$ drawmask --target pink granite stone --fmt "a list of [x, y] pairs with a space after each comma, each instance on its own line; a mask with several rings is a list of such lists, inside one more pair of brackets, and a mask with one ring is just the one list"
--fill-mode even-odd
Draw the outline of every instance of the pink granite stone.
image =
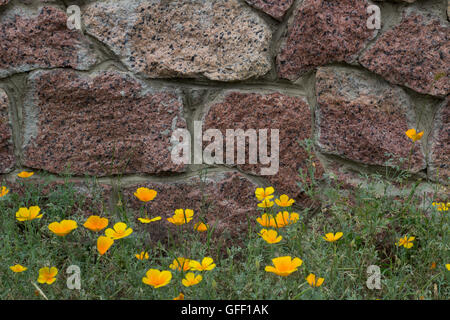
[[383, 34], [377, 40], [374, 45], [365, 52], [360, 59], [360, 63], [368, 69], [380, 75], [392, 83], [406, 86], [420, 93], [445, 97], [450, 91], [450, 29], [447, 21], [441, 21], [435, 17], [414, 13], [405, 14], [401, 23]]
[[[309, 106], [304, 98], [291, 96], [278, 92], [268, 94], [237, 92], [227, 92], [221, 101], [211, 106], [204, 117], [204, 132], [208, 129], [219, 129], [225, 137], [227, 129], [241, 129], [245, 131], [249, 129], [268, 129], [268, 142], [270, 147], [270, 129], [279, 129], [279, 159], [280, 167], [277, 174], [264, 176], [276, 189], [279, 194], [287, 194], [291, 197], [297, 199], [299, 206], [304, 197], [297, 183], [300, 179], [298, 173], [299, 168], [306, 169], [307, 152], [297, 142], [312, 138], [312, 125], [311, 112]], [[261, 175], [261, 169], [269, 165], [255, 164], [249, 164], [248, 149], [247, 144], [245, 164], [237, 166], [244, 171], [256, 175]], [[317, 178], [321, 177], [323, 169], [319, 161], [314, 158]], [[224, 149], [224, 158], [227, 153]], [[238, 162], [235, 157], [234, 163]]]
[[416, 172], [426, 168], [425, 158], [420, 140], [416, 143], [409, 165], [408, 161], [412, 143], [404, 133], [409, 129], [415, 127], [414, 115], [409, 99], [401, 88], [393, 86], [375, 79], [369, 73], [362, 71], [336, 67], [322, 67], [317, 71], [316, 86], [317, 101], [316, 122], [317, 141], [321, 151], [368, 165], [386, 165], [388, 160], [393, 161], [388, 165], [399, 165], [401, 157], [406, 160], [402, 168]]
[[112, 50], [130, 70], [148, 78], [206, 78], [212, 80], [227, 81], [244, 80], [265, 75], [271, 69], [271, 59], [269, 51], [272, 32], [267, 24], [256, 13], [238, 0], [176, 0], [170, 1], [150, 0], [144, 1], [140, 0], [128, 1], [119, 0], [110, 2], [95, 2], [83, 7], [83, 17], [87, 32], [109, 46]]
[[16, 73], [25, 72], [39, 68], [71, 67], [75, 69], [86, 70], [96, 63], [97, 57], [89, 40], [76, 30], [68, 30], [67, 25], [67, 16], [65, 12], [53, 7], [43, 7], [37, 13], [31, 13], [27, 10], [19, 8], [6, 12], [0, 16], [0, 78]]
[[149, 227], [150, 236], [155, 240], [160, 240], [167, 236], [167, 231], [170, 227], [173, 234], [179, 233], [178, 229], [166, 220], [173, 215], [176, 209], [194, 209], [194, 219], [184, 227], [191, 231], [197, 221], [203, 221], [211, 227], [215, 226], [215, 234], [224, 239], [230, 240], [235, 243], [247, 233], [247, 216], [250, 220], [250, 223], [255, 224], [258, 215], [256, 199], [254, 193], [257, 186], [242, 174], [230, 172], [226, 173], [211, 173], [201, 179], [197, 176], [188, 179], [171, 182], [151, 182], [137, 184], [123, 188], [123, 205], [135, 210], [135, 222], [142, 226], [136, 218], [146, 215], [138, 210], [144, 206], [133, 194], [139, 187], [145, 187], [158, 191], [155, 199], [147, 204], [148, 217], [162, 216], [162, 221], [151, 223]]
[[434, 120], [432, 132], [429, 139], [430, 150], [429, 153], [429, 161], [428, 172], [429, 178], [436, 181], [440, 181], [446, 184], [449, 184], [450, 172], [450, 98], [448, 97], [440, 106]]
[[0, 88], [0, 173], [7, 173], [14, 167], [15, 161], [12, 138], [12, 131], [11, 124], [9, 118], [9, 107], [8, 109], [9, 102], [8, 97], [5, 91]]
[[184, 164], [177, 165], [172, 162], [170, 156], [170, 138], [173, 130], [187, 127], [183, 115], [183, 104], [180, 96], [174, 90], [153, 90], [126, 73], [106, 71], [88, 75], [81, 74], [71, 71], [58, 69], [53, 71], [38, 71], [33, 73], [28, 80], [28, 89], [24, 109], [24, 165], [33, 168], [46, 170], [55, 173], [61, 173], [67, 169], [77, 175], [96, 175], [100, 176], [117, 174], [179, 172], [184, 170]]
[[245, 1], [254, 7], [259, 9], [268, 14], [277, 20], [281, 21], [285, 15], [287, 11], [293, 4], [294, 0], [247, 0]]
[[289, 26], [287, 36], [276, 59], [279, 77], [291, 80], [295, 80], [304, 74], [320, 66], [335, 62], [345, 62], [349, 63], [355, 61], [359, 52], [365, 47], [374, 34], [374, 30], [369, 30], [366, 25], [369, 16], [366, 11], [369, 4], [364, 0], [342, 0], [338, 1], [322, 0], [304, 0], [295, 13], [295, 17]]
[[388, 2], [386, 1], [395, 2], [401, 2], [412, 3], [416, 1], [417, 0], [374, 0], [377, 2]]

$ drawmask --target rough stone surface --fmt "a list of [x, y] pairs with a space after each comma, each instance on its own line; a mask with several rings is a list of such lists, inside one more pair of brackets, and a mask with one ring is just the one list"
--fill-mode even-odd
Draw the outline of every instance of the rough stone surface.
[[426, 16], [412, 12], [405, 14], [401, 23], [383, 34], [370, 49], [366, 51], [360, 59], [361, 64], [370, 70], [382, 76], [392, 83], [406, 86], [418, 92], [438, 96], [446, 96], [450, 91], [450, 29], [448, 23], [431, 16]]
[[286, 13], [286, 12], [292, 5], [294, 1], [292, 0], [246, 0], [246, 2], [255, 7], [263, 11], [279, 21], [281, 21]]
[[[317, 142], [323, 152], [337, 155], [358, 162], [374, 165], [384, 165], [392, 158], [393, 164], [399, 164], [400, 158], [407, 159], [402, 168], [408, 168], [408, 159], [412, 143], [404, 133], [409, 129], [415, 127], [414, 115], [408, 98], [402, 89], [377, 80], [365, 72], [335, 67], [323, 67], [318, 70], [316, 81], [317, 102], [316, 121]], [[422, 150], [421, 141], [417, 141], [411, 159], [411, 171], [419, 171], [426, 167], [425, 157]], [[393, 156], [385, 155], [388, 153]]]
[[188, 77], [193, 78], [204, 76], [209, 79], [222, 81], [241, 80], [264, 75], [271, 69], [269, 46], [271, 38], [271, 31], [265, 22], [252, 10], [236, 0], [186, 0], [164, 1], [157, 0], [143, 1], [139, 0], [132, 3], [128, 1], [121, 1], [91, 4], [82, 9], [87, 32], [104, 42], [118, 55], [129, 69], [150, 78]]
[[305, 0], [297, 10], [294, 18], [288, 29], [288, 33], [280, 52], [277, 57], [277, 65], [279, 77], [295, 81], [299, 76], [312, 70], [319, 66], [335, 62], [346, 62], [350, 63], [356, 60], [358, 53], [363, 49], [374, 34], [374, 31], [367, 28], [366, 23], [369, 16], [366, 12], [368, 2], [364, 0], [342, 0], [338, 1], [322, 0]]
[[186, 127], [181, 99], [175, 91], [157, 91], [149, 88], [128, 74], [116, 72], [100, 72], [90, 76], [78, 74], [72, 70], [35, 71], [28, 80], [28, 91], [25, 104], [24, 159], [24, 166], [42, 169], [56, 173], [62, 173], [68, 165], [70, 172], [79, 175], [109, 175], [125, 173], [154, 173], [183, 171], [183, 165], [174, 165], [170, 158], [170, 138], [173, 130]]
[[[200, 217], [211, 227], [215, 225], [215, 233], [232, 241], [242, 237], [247, 232], [247, 216], [253, 224], [257, 216], [257, 203], [254, 193], [257, 186], [241, 174], [228, 172], [229, 173], [210, 173], [204, 180], [197, 177], [175, 182], [157, 183], [143, 183], [123, 188], [123, 201], [127, 206], [135, 209], [138, 218], [144, 215], [137, 210], [142, 207], [142, 203], [132, 194], [140, 187], [145, 187], [156, 190], [158, 194], [154, 201], [149, 202], [148, 209], [149, 217], [162, 216], [163, 221], [149, 224], [151, 237], [161, 238], [167, 236], [167, 229], [170, 224], [166, 219], [174, 214], [175, 209], [194, 209], [194, 219], [185, 227], [191, 229]], [[202, 196], [205, 202], [202, 208]]]
[[[236, 92], [227, 92], [222, 101], [211, 106], [204, 118], [204, 131], [210, 128], [221, 130], [222, 134], [226, 137], [226, 129], [241, 129], [245, 131], [249, 129], [269, 129], [268, 145], [270, 150], [270, 129], [279, 129], [279, 157], [280, 167], [277, 174], [264, 176], [276, 189], [280, 194], [284, 193], [298, 200], [303, 200], [301, 191], [297, 184], [299, 180], [298, 168], [306, 168], [307, 153], [298, 142], [312, 137], [312, 122], [310, 109], [304, 98], [289, 96], [278, 92], [267, 94]], [[261, 168], [269, 166], [260, 164], [249, 164], [247, 145], [246, 156], [246, 165], [237, 165], [241, 170], [257, 175], [261, 175]], [[317, 177], [321, 176], [323, 170], [319, 161], [315, 159]], [[226, 154], [226, 148], [224, 148], [224, 158]]]
[[447, 98], [440, 107], [436, 115], [433, 123], [434, 127], [431, 134], [430, 139], [429, 165], [428, 169], [429, 179], [438, 180], [447, 184], [449, 184], [450, 172], [450, 98]]
[[0, 77], [6, 77], [14, 73], [25, 72], [39, 68], [69, 67], [81, 70], [86, 70], [97, 62], [97, 57], [89, 41], [77, 30], [68, 30], [67, 25], [67, 14], [61, 10], [53, 7], [42, 7], [37, 14], [19, 8], [0, 15]]
[[0, 173], [5, 173], [9, 171], [13, 168], [15, 162], [14, 157], [12, 138], [12, 130], [9, 118], [9, 110], [8, 106], [9, 102], [8, 97], [5, 91], [0, 88]]
[[377, 2], [385, 2], [389, 1], [394, 2], [401, 2], [412, 3], [416, 1], [417, 0], [374, 0]]
[[[343, 192], [343, 204], [356, 205], [353, 188], [378, 180], [361, 178], [361, 173], [381, 173], [405, 160], [404, 168], [416, 172], [407, 183], [389, 182], [404, 193], [428, 173], [428, 179], [420, 183], [433, 199], [445, 201], [449, 193], [449, 113], [450, 35], [446, 0], [96, 0], [72, 1], [81, 7], [84, 32], [68, 29], [66, 8], [71, 1], [52, 0], [0, 0], [0, 161], [0, 178], [21, 197], [26, 192], [15, 173], [24, 170], [37, 172], [28, 181], [41, 191], [43, 208], [51, 203], [65, 185], [64, 172], [71, 172], [77, 195], [88, 198], [82, 206], [68, 208], [68, 214], [108, 214], [113, 218], [124, 205], [137, 215], [129, 222], [136, 231], [149, 230], [148, 244], [155, 244], [155, 233], [164, 241], [170, 228], [178, 235], [177, 228], [164, 221], [147, 225], [137, 222], [143, 205], [132, 195], [137, 187], [148, 186], [158, 190], [158, 198], [148, 204], [151, 216], [162, 215], [165, 219], [179, 208], [194, 208], [197, 217], [203, 211], [208, 224], [217, 223], [215, 234], [227, 240], [228, 247], [245, 234], [248, 216], [255, 223], [256, 203], [254, 192], [255, 186], [274, 186], [278, 194], [287, 194], [311, 213], [331, 213], [326, 193], [310, 199], [302, 191], [298, 169], [305, 171], [309, 158], [298, 142], [307, 138], [312, 138], [316, 176], [322, 185], [328, 183]], [[280, 129], [280, 171], [271, 177], [262, 175], [263, 164], [248, 164], [248, 142], [246, 164], [228, 165], [176, 165], [171, 158], [172, 145], [170, 138], [175, 129], [188, 127], [193, 138], [194, 120], [203, 120], [203, 129], [219, 129], [226, 135], [226, 129]], [[382, 9], [382, 31], [370, 30], [367, 26], [369, 4], [378, 4]], [[411, 128], [426, 131], [423, 139], [415, 145], [409, 162], [411, 143], [404, 133]], [[94, 190], [84, 184], [84, 175], [99, 176], [99, 181], [109, 184]], [[202, 168], [207, 168], [208, 176], [204, 185], [195, 175]], [[195, 220], [183, 228], [192, 230]], [[433, 194], [436, 188], [443, 196]]]

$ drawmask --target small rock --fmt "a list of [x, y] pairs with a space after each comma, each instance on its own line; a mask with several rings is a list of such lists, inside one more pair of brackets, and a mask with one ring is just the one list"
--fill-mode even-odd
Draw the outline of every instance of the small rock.
[[58, 69], [50, 71], [35, 71], [28, 80], [28, 90], [24, 107], [24, 165], [33, 168], [42, 169], [54, 173], [70, 172], [77, 175], [93, 175], [100, 176], [120, 174], [173, 172], [184, 172], [184, 164], [175, 165], [171, 160], [169, 148], [171, 134], [162, 134], [187, 126], [183, 116], [183, 105], [181, 97], [174, 90], [153, 90], [126, 73], [107, 71], [99, 72], [89, 76], [71, 71]]
[[65, 12], [53, 7], [42, 7], [37, 14], [31, 13], [27, 10], [19, 8], [3, 13], [0, 17], [0, 78], [16, 73], [25, 72], [40, 68], [68, 67], [80, 70], [86, 70], [96, 63], [98, 58], [90, 42], [78, 30], [68, 30], [67, 25], [67, 16]]
[[[340, 156], [361, 163], [371, 165], [399, 165], [401, 158], [406, 160], [402, 168], [416, 172], [426, 168], [425, 156], [422, 150], [421, 141], [417, 141], [409, 165], [408, 161], [412, 143], [404, 133], [409, 129], [415, 127], [414, 115], [408, 97], [401, 88], [392, 86], [373, 78], [370, 74], [362, 71], [337, 67], [321, 67], [317, 73], [316, 84], [317, 100], [316, 121], [317, 143], [323, 152]], [[387, 164], [388, 160], [393, 162]]]
[[175, 77], [194, 78], [205, 77], [212, 80], [226, 81], [243, 80], [264, 75], [270, 70], [271, 64], [269, 50], [271, 38], [271, 31], [267, 24], [252, 10], [236, 0], [179, 0], [169, 1], [151, 0], [147, 1], [135, 0], [132, 4], [128, 1], [93, 3], [82, 8], [87, 32], [108, 45], [130, 70], [149, 78], [170, 78]]
[[[300, 179], [298, 172], [299, 168], [306, 170], [306, 160], [308, 156], [304, 148], [300, 147], [299, 142], [305, 139], [312, 139], [312, 125], [311, 112], [309, 106], [304, 98], [291, 96], [278, 92], [267, 94], [236, 92], [227, 92], [222, 101], [211, 106], [204, 118], [204, 132], [208, 129], [219, 129], [226, 137], [226, 129], [243, 130], [256, 129], [258, 135], [259, 129], [268, 129], [268, 143], [269, 151], [271, 145], [270, 134], [272, 129], [279, 129], [279, 170], [277, 174], [264, 176], [275, 188], [278, 193], [286, 194], [300, 202], [304, 199], [301, 191], [297, 184]], [[261, 169], [269, 167], [268, 165], [262, 165], [259, 160], [258, 164], [249, 164], [248, 151], [247, 145], [245, 164], [237, 166], [244, 171], [256, 175], [261, 175]], [[323, 168], [318, 160], [314, 157], [314, 162], [316, 166], [316, 177], [320, 178], [323, 172]], [[227, 153], [224, 149], [224, 158]], [[237, 158], [233, 161], [236, 165]]]
[[279, 77], [294, 81], [304, 74], [320, 66], [335, 62], [342, 62], [353, 63], [357, 58], [358, 54], [375, 34], [375, 30], [367, 29], [367, 21], [369, 17], [366, 11], [369, 4], [364, 0], [341, 0], [337, 1], [321, 0], [304, 0], [295, 13], [295, 17], [289, 26], [287, 36], [277, 58], [277, 65]]
[[275, 19], [281, 21], [285, 15], [287, 11], [292, 5], [294, 1], [292, 0], [247, 0], [245, 1], [254, 7], [259, 9], [273, 17]]
[[443, 97], [450, 93], [450, 31], [448, 23], [432, 16], [427, 16], [412, 12], [404, 16], [402, 22], [379, 37], [374, 45], [366, 51], [360, 59], [360, 63], [368, 69], [380, 75], [393, 84], [398, 84], [406, 86], [420, 93]]

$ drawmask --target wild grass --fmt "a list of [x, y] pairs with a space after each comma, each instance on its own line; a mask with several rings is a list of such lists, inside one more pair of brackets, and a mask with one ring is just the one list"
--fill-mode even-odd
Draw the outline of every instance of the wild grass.
[[[151, 240], [152, 226], [169, 223], [165, 218], [146, 226], [135, 219], [142, 214], [125, 208], [119, 214], [105, 215], [109, 220], [109, 227], [122, 220], [134, 230], [130, 236], [116, 241], [106, 254], [100, 256], [96, 247], [96, 239], [105, 232], [96, 233], [82, 227], [87, 217], [83, 209], [88, 205], [92, 207], [92, 214], [100, 214], [96, 208], [104, 208], [105, 200], [98, 197], [87, 200], [68, 179], [65, 183], [44, 192], [50, 182], [32, 183], [25, 179], [19, 179], [21, 193], [12, 188], [8, 194], [0, 198], [0, 299], [172, 299], [182, 293], [189, 299], [450, 299], [449, 282], [450, 274], [445, 265], [450, 263], [449, 248], [449, 211], [439, 210], [433, 204], [435, 195], [419, 195], [413, 190], [407, 195], [394, 197], [388, 192], [393, 185], [377, 176], [370, 177], [367, 183], [344, 192], [342, 185], [332, 179], [320, 184], [314, 180], [314, 166], [310, 166], [307, 172], [300, 172], [299, 181], [306, 194], [321, 204], [318, 210], [297, 207], [285, 209], [275, 206], [265, 211], [275, 213], [286, 210], [298, 212], [300, 219], [296, 223], [277, 230], [284, 239], [276, 244], [266, 243], [258, 233], [263, 227], [256, 222], [256, 217], [248, 217], [248, 233], [243, 236], [243, 244], [222, 248], [212, 227], [206, 237], [193, 230], [194, 220], [177, 228], [176, 234], [172, 234], [172, 241], [162, 243]], [[201, 261], [205, 257], [212, 257], [217, 266], [213, 270], [194, 273], [203, 275], [203, 280], [195, 286], [183, 287], [181, 280], [187, 273], [169, 269], [170, 265], [177, 256]], [[300, 258], [304, 263], [289, 276], [283, 277], [265, 271], [265, 266], [272, 265], [273, 258], [287, 255]], [[172, 271], [173, 277], [168, 285], [156, 289], [143, 283], [142, 279], [150, 268]], [[65, 237], [58, 237], [48, 229], [49, 223], [70, 218], [78, 223], [78, 228]], [[42, 218], [26, 222], [17, 222], [15, 214], [20, 207], [37, 206], [41, 207]], [[51, 285], [37, 283], [39, 269], [46, 266], [58, 268], [57, 280]], [[66, 281], [72, 275], [65, 272], [70, 265], [80, 266], [81, 274], [81, 290], [69, 290]], [[381, 269], [381, 289], [369, 289], [366, 283], [370, 275], [366, 271], [373, 264]], [[311, 273], [326, 280], [320, 287], [312, 288], [305, 279]], [[410, 249], [395, 245], [405, 235], [416, 237]], [[322, 237], [329, 232], [343, 232], [343, 237], [335, 242], [327, 242]], [[19, 263], [29, 269], [15, 274], [9, 267]], [[134, 255], [143, 251], [149, 252], [149, 260], [137, 260]], [[205, 214], [197, 211], [193, 217]]]

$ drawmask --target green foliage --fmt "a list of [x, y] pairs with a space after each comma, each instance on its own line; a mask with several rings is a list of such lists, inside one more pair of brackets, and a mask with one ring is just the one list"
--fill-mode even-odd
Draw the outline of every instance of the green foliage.
[[[0, 299], [43, 299], [32, 283], [36, 283], [49, 299], [173, 299], [182, 291], [187, 299], [420, 299], [450, 299], [448, 282], [450, 275], [444, 264], [450, 263], [449, 250], [449, 224], [448, 211], [438, 211], [432, 204], [433, 196], [416, 195], [414, 187], [406, 196], [394, 198], [387, 193], [391, 185], [374, 175], [367, 183], [346, 193], [332, 176], [319, 183], [314, 178], [315, 167], [311, 165], [306, 172], [300, 172], [301, 184], [308, 196], [321, 203], [318, 212], [313, 213], [309, 208], [301, 209], [297, 207], [287, 209], [299, 213], [301, 219], [296, 223], [276, 230], [284, 237], [278, 244], [268, 244], [258, 234], [261, 227], [253, 216], [242, 217], [250, 226], [242, 245], [225, 246], [212, 226], [207, 236], [193, 231], [193, 222], [179, 227], [169, 242], [162, 243], [152, 240], [152, 230], [159, 223], [168, 223], [165, 219], [148, 225], [140, 224], [136, 218], [140, 214], [124, 207], [118, 215], [105, 215], [110, 219], [109, 227], [124, 219], [134, 231], [129, 237], [117, 240], [104, 256], [99, 256], [96, 247], [97, 234], [83, 227], [86, 217], [83, 210], [88, 204], [92, 209], [91, 214], [100, 214], [93, 208], [105, 208], [104, 200], [97, 196], [101, 192], [91, 191], [96, 196], [88, 202], [75, 186], [67, 181], [48, 192], [44, 193], [47, 183], [39, 184], [24, 182], [22, 195], [13, 190], [0, 200]], [[185, 257], [201, 261], [204, 256], [212, 257], [217, 266], [214, 270], [203, 272], [203, 281], [197, 285], [187, 288], [180, 284], [184, 274], [172, 269], [173, 277], [169, 285], [155, 289], [141, 282], [148, 269], [170, 270], [169, 266], [176, 257]], [[302, 259], [303, 263], [297, 271], [285, 278], [265, 271], [265, 266], [272, 265], [271, 259], [286, 255]], [[79, 227], [66, 237], [57, 237], [48, 230], [48, 223], [73, 218]], [[39, 204], [44, 217], [21, 224], [14, 217], [19, 207], [27, 207]], [[69, 290], [66, 285], [68, 265], [78, 265], [81, 269], [81, 290]], [[56, 266], [59, 271], [56, 282], [51, 285], [37, 283], [38, 271], [45, 266]], [[367, 267], [374, 264], [381, 268], [381, 290], [367, 288]], [[305, 279], [311, 273], [326, 279], [321, 287], [311, 288]], [[395, 245], [404, 235], [415, 236], [414, 246], [409, 249]], [[330, 232], [343, 232], [344, 236], [336, 242], [327, 242], [321, 237]], [[28, 271], [15, 274], [8, 268], [16, 263], [28, 267]], [[151, 259], [140, 261], [133, 255], [147, 250]], [[202, 212], [195, 212], [199, 219], [208, 209], [208, 199], [202, 199]], [[274, 214], [282, 209], [275, 207], [270, 209]], [[379, 183], [385, 184], [380, 194]], [[436, 268], [429, 268], [434, 261]]]

